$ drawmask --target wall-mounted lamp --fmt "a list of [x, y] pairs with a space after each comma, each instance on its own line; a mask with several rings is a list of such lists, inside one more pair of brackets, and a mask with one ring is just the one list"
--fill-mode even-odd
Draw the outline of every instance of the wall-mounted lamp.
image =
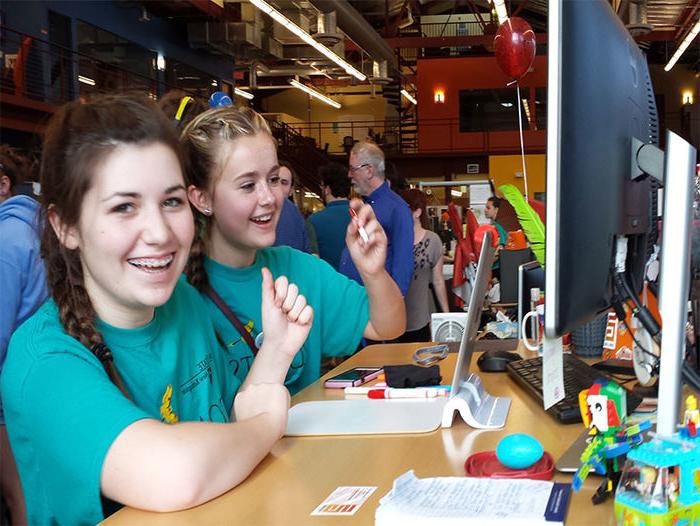
[[444, 90], [440, 89], [434, 91], [434, 102], [437, 104], [444, 104], [445, 100], [445, 94]]
[[684, 105], [694, 104], [694, 99], [693, 92], [691, 91], [684, 91], [682, 94], [682, 101]]
[[157, 56], [156, 62], [157, 68], [159, 71], [163, 71], [166, 69], [166, 65], [164, 56], [160, 53], [158, 53]]

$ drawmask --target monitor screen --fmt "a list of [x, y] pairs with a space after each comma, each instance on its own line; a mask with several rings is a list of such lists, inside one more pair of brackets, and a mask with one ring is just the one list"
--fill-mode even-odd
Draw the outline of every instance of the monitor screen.
[[[521, 327], [523, 318], [532, 308], [531, 303], [531, 289], [536, 288], [543, 292], [545, 291], [545, 274], [544, 270], [537, 261], [532, 261], [521, 265], [520, 264], [518, 276], [518, 327]], [[528, 338], [535, 338], [532, 328], [529, 324], [525, 329], [525, 333]]]
[[614, 290], [611, 270], [615, 262], [616, 238], [625, 235], [628, 240], [626, 264], [628, 278], [637, 289], [641, 286], [651, 214], [649, 178], [632, 181], [632, 156], [633, 138], [647, 144], [658, 144], [658, 117], [646, 59], [607, 0], [557, 0], [550, 3], [549, 23], [547, 157], [546, 265], [545, 330], [548, 337], [558, 337], [589, 321], [612, 304]]

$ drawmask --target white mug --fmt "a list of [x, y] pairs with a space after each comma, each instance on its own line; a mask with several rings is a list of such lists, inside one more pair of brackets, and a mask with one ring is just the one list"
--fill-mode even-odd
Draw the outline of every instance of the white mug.
[[[535, 310], [530, 311], [524, 315], [520, 329], [521, 331], [521, 338], [525, 346], [528, 350], [542, 352], [542, 336], [544, 332], [544, 304], [539, 304], [535, 306]], [[525, 328], [526, 328], [530, 317], [536, 317], [537, 323], [535, 333], [535, 343], [533, 344], [528, 340]]]

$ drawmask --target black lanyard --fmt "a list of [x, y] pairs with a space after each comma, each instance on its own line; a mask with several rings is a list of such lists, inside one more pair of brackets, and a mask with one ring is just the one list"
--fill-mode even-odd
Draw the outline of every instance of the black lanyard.
[[211, 286], [207, 286], [205, 292], [207, 295], [215, 304], [224, 315], [238, 331], [249, 347], [255, 356], [257, 356], [258, 350], [254, 340], [251, 335], [240, 320], [224, 301], [221, 297]]

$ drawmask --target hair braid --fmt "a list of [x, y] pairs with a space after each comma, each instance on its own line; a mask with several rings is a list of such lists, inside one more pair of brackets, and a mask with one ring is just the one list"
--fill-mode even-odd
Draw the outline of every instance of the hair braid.
[[[110, 380], [130, 399], [130, 395], [114, 364], [112, 356], [95, 324], [96, 316], [92, 303], [84, 286], [84, 277], [78, 253], [67, 249], [60, 244], [52, 228], [45, 228], [42, 237], [42, 250], [48, 270], [47, 275], [49, 288], [57, 306], [60, 320], [67, 334], [76, 339], [93, 352], [102, 364]], [[55, 245], [51, 249], [46, 245]]]
[[208, 218], [197, 213], [197, 234], [191, 247], [188, 261], [185, 269], [185, 273], [188, 280], [197, 290], [202, 291], [209, 285], [208, 275], [204, 267], [204, 263], [206, 252], [206, 244], [205, 240], [206, 232], [206, 228], [203, 224]]

